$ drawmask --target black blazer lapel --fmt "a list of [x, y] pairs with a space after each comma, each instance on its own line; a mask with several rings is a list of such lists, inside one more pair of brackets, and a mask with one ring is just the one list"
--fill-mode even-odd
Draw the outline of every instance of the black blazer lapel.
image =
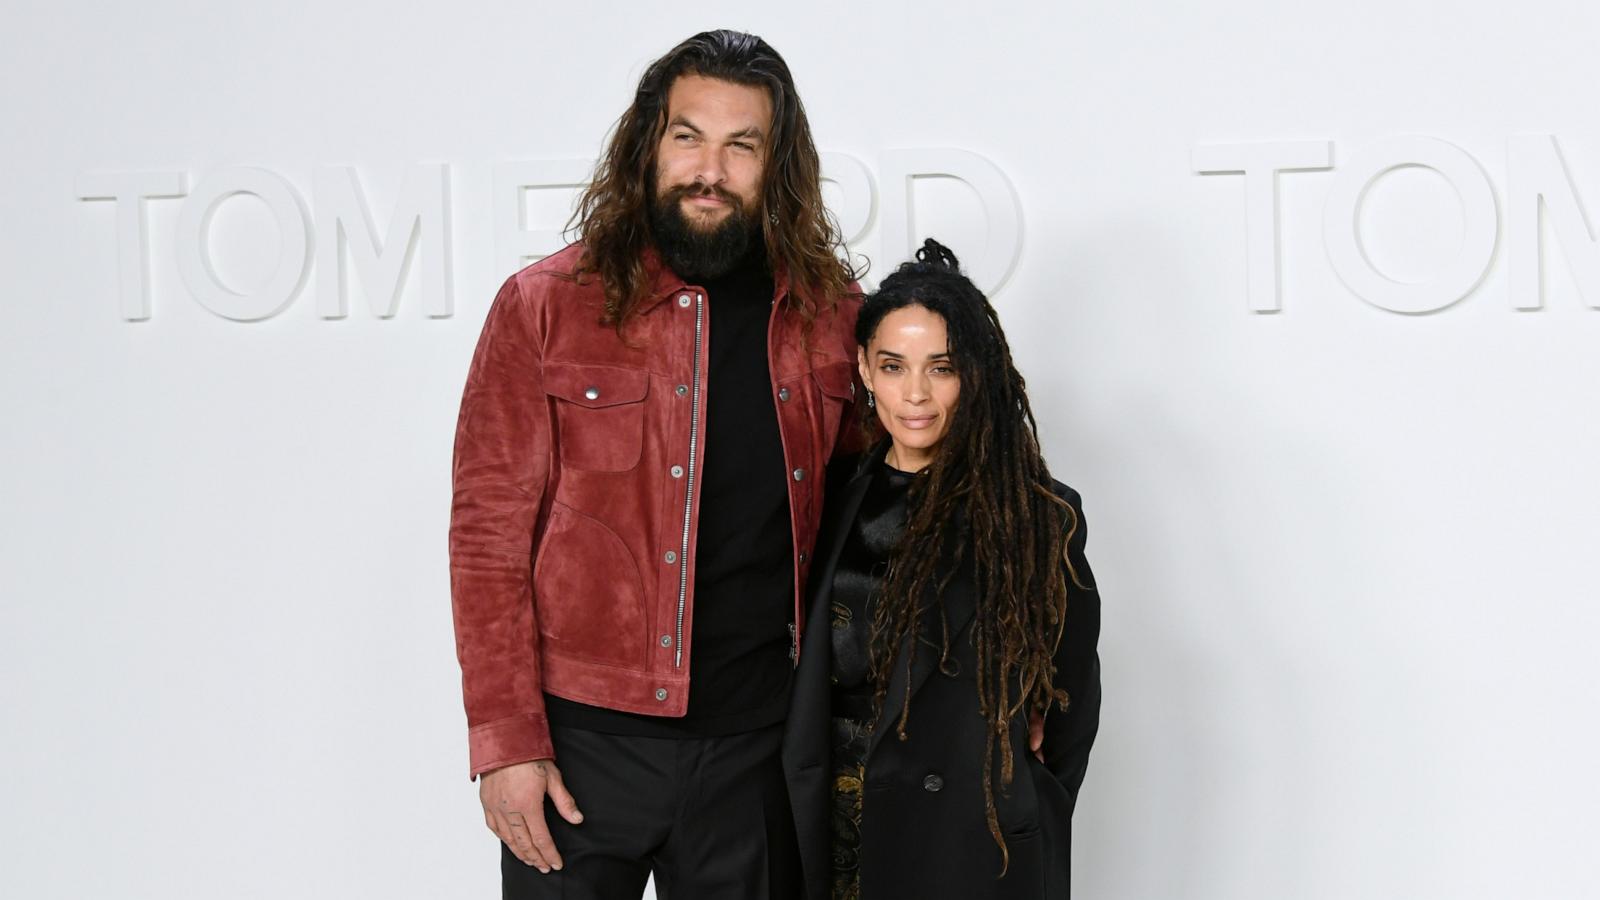
[[[948, 623], [953, 656], [955, 642], [964, 638], [965, 631], [975, 614], [975, 587], [969, 574], [971, 562], [961, 567], [942, 592], [936, 586], [929, 591], [936, 594], [923, 614], [920, 629], [923, 639], [915, 641], [910, 635], [902, 641], [892, 668], [883, 706], [870, 738], [868, 753], [869, 760], [886, 733], [898, 727], [898, 720], [906, 702], [908, 677], [910, 682], [910, 696], [914, 696], [937, 668], [943, 629], [939, 618], [942, 613]], [[914, 644], [916, 652], [908, 671], [906, 661]], [[962, 533], [958, 522], [957, 533]]]

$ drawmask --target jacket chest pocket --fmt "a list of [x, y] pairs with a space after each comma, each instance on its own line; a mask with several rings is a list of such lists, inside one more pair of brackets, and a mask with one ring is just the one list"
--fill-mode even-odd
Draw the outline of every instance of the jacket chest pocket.
[[846, 427], [843, 411], [854, 395], [854, 363], [838, 362], [825, 364], [813, 370], [813, 377], [816, 382], [820, 399], [818, 424], [823, 438], [821, 449], [824, 462], [830, 457], [842, 426]]
[[641, 458], [646, 395], [649, 387], [649, 375], [644, 371], [611, 366], [551, 363], [544, 366], [542, 371], [545, 389], [555, 408], [556, 441], [562, 466], [572, 469], [603, 472], [627, 471], [637, 466]]

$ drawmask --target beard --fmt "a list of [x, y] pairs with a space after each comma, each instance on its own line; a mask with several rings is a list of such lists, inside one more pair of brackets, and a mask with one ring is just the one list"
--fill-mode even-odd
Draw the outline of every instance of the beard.
[[[740, 198], [716, 186], [678, 185], [658, 195], [650, 207], [649, 222], [656, 245], [666, 263], [678, 274], [686, 278], [718, 278], [733, 270], [744, 258], [756, 242], [758, 224], [748, 212]], [[728, 204], [728, 213], [721, 222], [709, 228], [703, 228], [691, 223], [682, 208], [682, 200], [693, 195], [716, 195]]]

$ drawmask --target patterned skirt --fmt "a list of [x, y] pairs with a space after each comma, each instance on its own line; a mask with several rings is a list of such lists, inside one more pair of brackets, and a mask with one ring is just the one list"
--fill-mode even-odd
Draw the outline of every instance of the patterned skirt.
[[859, 859], [861, 843], [861, 822], [864, 769], [871, 731], [871, 725], [849, 718], [832, 718], [832, 806], [831, 817], [832, 900], [860, 900], [860, 880]]

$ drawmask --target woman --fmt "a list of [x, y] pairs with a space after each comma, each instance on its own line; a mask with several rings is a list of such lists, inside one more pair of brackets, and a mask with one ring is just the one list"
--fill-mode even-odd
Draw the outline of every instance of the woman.
[[1085, 527], [1076, 492], [1052, 480], [1040, 456], [1032, 413], [994, 310], [944, 246], [931, 240], [866, 299], [857, 324], [858, 358], [868, 412], [888, 435], [858, 462], [835, 473], [829, 491], [784, 751], [809, 900], [1068, 897], [1071, 815], [1099, 719], [1098, 599], [1084, 554]]

